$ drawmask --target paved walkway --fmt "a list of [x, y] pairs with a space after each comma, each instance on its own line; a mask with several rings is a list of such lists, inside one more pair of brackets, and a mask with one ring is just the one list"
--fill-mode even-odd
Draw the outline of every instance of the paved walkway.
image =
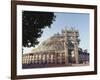
[[23, 69], [28, 68], [41, 68], [54, 67], [65, 67], [63, 66], [68, 67], [75, 67], [84, 66], [88, 66], [90, 64], [70, 64], [67, 66], [64, 64], [23, 64], [22, 68], [23, 66]]
[[88, 66], [90, 64], [72, 64], [72, 66]]

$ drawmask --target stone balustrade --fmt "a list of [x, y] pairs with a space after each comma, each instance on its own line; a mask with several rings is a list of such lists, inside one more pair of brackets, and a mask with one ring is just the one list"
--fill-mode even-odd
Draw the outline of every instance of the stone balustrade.
[[50, 52], [46, 53], [40, 52], [42, 53], [35, 53], [23, 54], [22, 60], [22, 64], [62, 64], [66, 62], [65, 59], [65, 54], [63, 53]]

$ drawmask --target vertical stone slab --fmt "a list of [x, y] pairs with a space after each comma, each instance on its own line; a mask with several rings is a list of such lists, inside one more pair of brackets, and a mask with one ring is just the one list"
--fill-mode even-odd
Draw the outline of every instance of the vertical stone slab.
[[74, 45], [75, 57], [76, 64], [80, 63], [79, 62], [79, 57], [78, 48], [77, 35], [75, 31], [74, 33], [74, 40], [75, 44]]
[[78, 46], [76, 44], [74, 49], [75, 53], [75, 56], [76, 64], [80, 63], [79, 62], [79, 57], [78, 50]]
[[68, 46], [67, 42], [68, 44], [67, 39], [67, 30], [65, 30], [64, 36], [65, 40], [64, 38], [65, 42], [64, 40], [64, 46], [65, 58], [65, 64], [68, 65]]

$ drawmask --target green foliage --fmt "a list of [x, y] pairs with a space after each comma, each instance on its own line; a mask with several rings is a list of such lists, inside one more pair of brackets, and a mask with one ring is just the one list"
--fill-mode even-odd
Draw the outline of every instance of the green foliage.
[[41, 12], [27, 11], [23, 11], [22, 16], [22, 29], [23, 27], [22, 32], [22, 36], [23, 34], [22, 41], [22, 45], [25, 47], [29, 47], [37, 45], [39, 43], [37, 39], [40, 37], [41, 37], [42, 33], [43, 33], [43, 29], [46, 27], [49, 27], [49, 29], [51, 25], [55, 19], [54, 13], [52, 12]]

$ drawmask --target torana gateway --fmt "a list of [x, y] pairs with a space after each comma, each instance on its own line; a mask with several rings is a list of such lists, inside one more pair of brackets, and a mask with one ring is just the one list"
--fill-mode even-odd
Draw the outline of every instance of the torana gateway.
[[79, 31], [73, 28], [69, 28], [71, 29], [66, 29], [62, 30], [61, 34], [59, 33], [55, 34], [51, 37], [45, 41], [41, 43], [38, 47], [39, 48], [33, 49], [31, 53], [23, 54], [22, 59], [22, 67], [25, 68], [30, 68], [51, 67], [66, 66], [73, 66], [84, 65], [88, 65], [89, 63], [89, 53], [87, 53], [87, 50], [85, 50], [83, 51], [79, 46], [80, 41], [79, 36]]

